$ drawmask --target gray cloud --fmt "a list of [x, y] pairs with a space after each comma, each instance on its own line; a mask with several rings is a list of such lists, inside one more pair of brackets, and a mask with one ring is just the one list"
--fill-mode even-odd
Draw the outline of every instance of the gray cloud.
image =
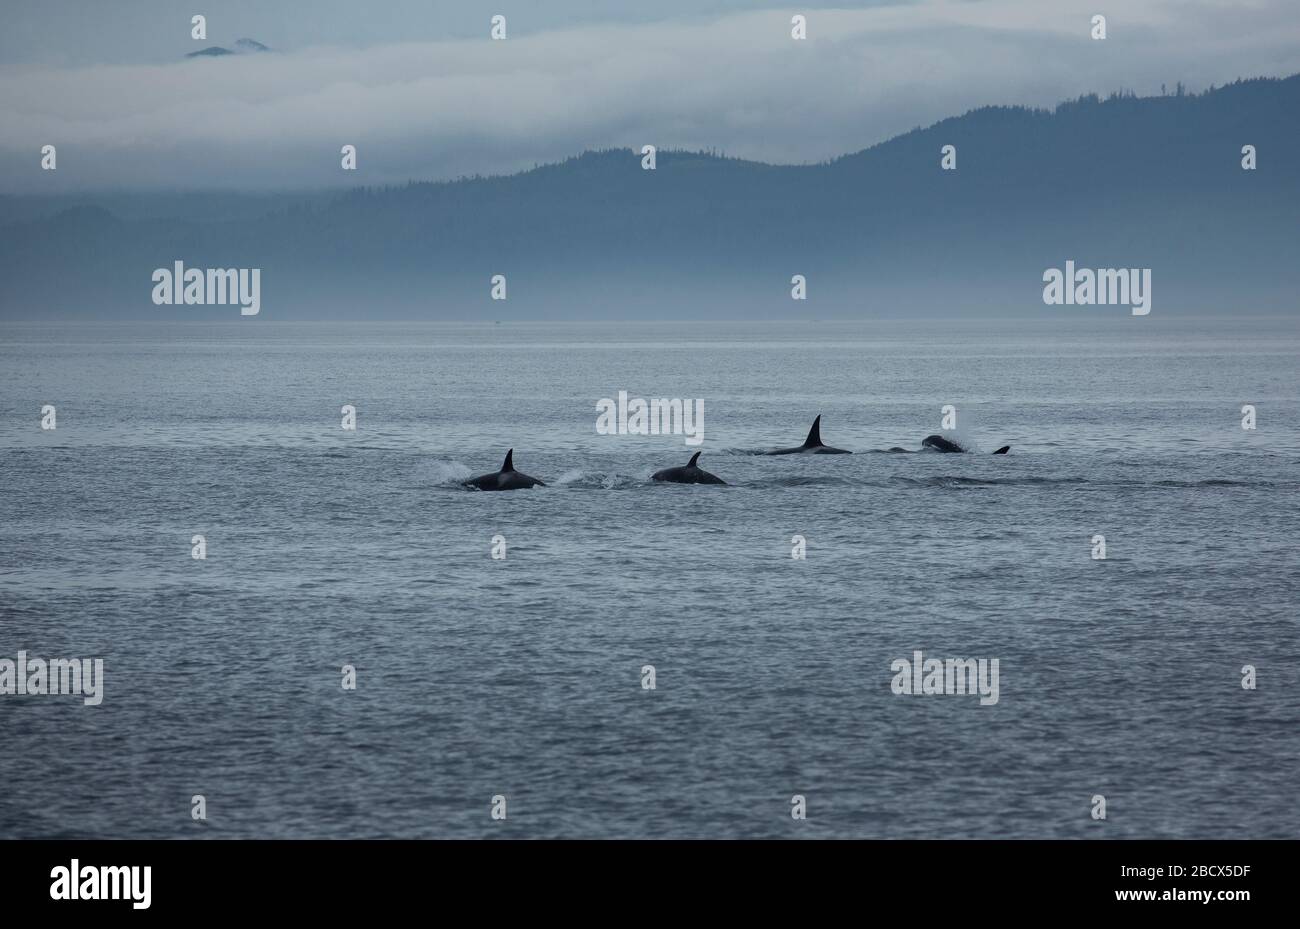
[[[809, 10], [809, 41], [789, 39], [790, 11], [762, 10], [710, 18], [574, 26], [492, 42], [487, 37], [355, 47], [321, 46], [239, 58], [64, 67], [10, 64], [0, 71], [0, 181], [6, 193], [109, 188], [271, 188], [371, 184], [512, 171], [600, 146], [716, 147], [734, 155], [776, 162], [812, 162], [862, 148], [910, 128], [992, 102], [1045, 105], [1086, 92], [1127, 88], [1149, 93], [1180, 80], [1195, 88], [1253, 75], [1300, 72], [1300, 10], [1292, 0], [1256, 0], [1252, 3], [1128, 1], [1109, 12], [1109, 39], [1095, 43], [1087, 33], [1098, 0], [932, 2], [848, 10]], [[59, 146], [59, 171], [39, 171], [39, 149], [46, 142]], [[340, 171], [339, 147], [357, 144], [361, 171]]]

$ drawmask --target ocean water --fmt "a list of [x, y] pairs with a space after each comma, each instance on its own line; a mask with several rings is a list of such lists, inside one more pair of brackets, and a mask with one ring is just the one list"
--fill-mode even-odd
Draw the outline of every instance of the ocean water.
[[[918, 322], [450, 324], [2, 324], [0, 332], [0, 657], [102, 657], [106, 668], [101, 706], [70, 696], [0, 696], [0, 837], [1298, 837], [1300, 755], [1300, 326], [1290, 319], [1133, 317], [1092, 309], [1019, 321]], [[683, 438], [597, 435], [595, 402], [624, 390], [633, 396], [705, 400], [703, 464], [730, 487], [655, 485], [647, 476], [691, 456]], [[892, 661], [924, 656], [999, 659], [999, 699], [892, 693]], [[938, 432], [943, 405], [956, 406], [961, 437], [983, 453], [1009, 442], [1010, 455], [868, 454]], [[461, 489], [460, 479], [496, 469], [510, 446], [517, 466], [550, 486], [499, 495]], [[824, 440], [856, 455], [757, 457], [755, 450], [799, 444], [819, 412]], [[357, 431], [340, 429], [340, 406], [357, 406]], [[41, 405], [56, 405], [57, 430], [40, 429]], [[793, 794], [807, 797], [808, 820], [791, 819]], [[1241, 429], [1242, 405], [1256, 405], [1258, 429]], [[190, 558], [193, 534], [206, 535], [207, 560]], [[207, 822], [190, 818], [193, 795], [206, 797]], [[493, 795], [507, 797], [507, 820], [490, 818]], [[357, 690], [342, 690], [343, 664], [357, 668]], [[806, 537], [807, 560], [791, 559], [793, 535]], [[1090, 818], [1096, 794], [1106, 796], [1107, 820]], [[493, 535], [506, 537], [506, 559], [490, 558]], [[1105, 534], [1108, 558], [1090, 557], [1096, 533]], [[1256, 666], [1257, 689], [1242, 688], [1243, 665]], [[656, 689], [641, 687], [643, 665], [655, 666]]]

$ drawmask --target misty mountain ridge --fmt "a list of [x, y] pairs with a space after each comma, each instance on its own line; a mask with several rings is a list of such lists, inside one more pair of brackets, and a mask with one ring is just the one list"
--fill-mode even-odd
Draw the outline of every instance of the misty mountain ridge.
[[[484, 318], [661, 316], [800, 317], [989, 313], [1127, 313], [1116, 307], [1049, 307], [1042, 305], [1042, 272], [1071, 260], [1083, 268], [1152, 268], [1153, 312], [1295, 313], [1300, 264], [1296, 224], [1300, 199], [1299, 76], [1244, 80], [1199, 94], [1085, 96], [1049, 110], [998, 106], [977, 109], [824, 163], [784, 167], [701, 152], [658, 151], [656, 170], [642, 170], [640, 153], [626, 149], [592, 151], [516, 174], [310, 194], [125, 194], [0, 199], [10, 220], [0, 227], [0, 317], [59, 316], [216, 319], [239, 317], [237, 307], [152, 305], [149, 273], [181, 260], [189, 267], [262, 268], [262, 318]], [[498, 273], [508, 276], [508, 301], [491, 301], [489, 280]], [[807, 277], [808, 300], [791, 300], [791, 276]], [[941, 169], [941, 149], [955, 146], [956, 170]], [[1257, 149], [1257, 169], [1242, 170], [1244, 145]]]

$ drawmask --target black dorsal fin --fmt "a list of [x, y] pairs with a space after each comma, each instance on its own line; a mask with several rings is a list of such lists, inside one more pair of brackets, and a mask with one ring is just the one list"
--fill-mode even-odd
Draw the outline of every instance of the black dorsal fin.
[[819, 447], [823, 445], [820, 435], [820, 413], [816, 418], [811, 428], [803, 447]]
[[513, 449], [508, 450], [508, 451], [503, 464], [500, 470], [503, 472], [510, 472], [514, 471], [512, 460]]
[[1009, 452], [1010, 446], [1008, 445], [999, 448], [992, 453], [996, 455], [1006, 454]]
[[689, 462], [688, 463], [687, 467], [693, 467], [697, 465], [697, 461], [701, 453], [698, 451], [693, 454]]

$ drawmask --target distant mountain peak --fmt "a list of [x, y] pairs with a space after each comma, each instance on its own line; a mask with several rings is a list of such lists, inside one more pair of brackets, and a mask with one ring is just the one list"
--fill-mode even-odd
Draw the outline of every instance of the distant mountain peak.
[[258, 53], [271, 51], [270, 47], [250, 38], [241, 38], [235, 41], [233, 50], [220, 46], [212, 46], [187, 54], [185, 58], [208, 57], [219, 57], [232, 55]]
[[201, 50], [189, 53], [185, 56], [186, 58], [205, 57], [215, 57], [235, 54], [229, 49], [218, 46], [212, 46]]

